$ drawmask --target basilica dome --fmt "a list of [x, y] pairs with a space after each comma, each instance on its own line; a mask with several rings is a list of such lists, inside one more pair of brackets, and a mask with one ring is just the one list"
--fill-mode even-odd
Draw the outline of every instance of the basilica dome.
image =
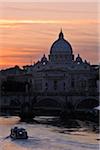
[[66, 53], [71, 54], [72, 52], [72, 48], [69, 42], [64, 39], [64, 34], [63, 36], [62, 30], [59, 34], [59, 38], [52, 44], [50, 51], [50, 53], [56, 54], [57, 53]]
[[64, 34], [63, 36], [62, 30], [59, 34], [59, 36], [57, 40], [52, 44], [50, 51], [49, 59], [51, 63], [56, 64], [65, 64], [72, 63], [73, 59], [74, 61], [74, 56], [72, 50], [72, 48], [69, 42], [64, 39]]

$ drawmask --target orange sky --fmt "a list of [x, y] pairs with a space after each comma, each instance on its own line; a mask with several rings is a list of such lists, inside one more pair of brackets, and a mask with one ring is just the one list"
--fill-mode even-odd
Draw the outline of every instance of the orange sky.
[[0, 68], [4, 68], [16, 65], [24, 66], [22, 65], [28, 65], [32, 62], [36, 62], [37, 60], [41, 58], [44, 53], [47, 55], [49, 54], [49, 51], [52, 44], [57, 38], [61, 28], [62, 28], [66, 39], [71, 43], [75, 57], [79, 52], [83, 59], [87, 59], [89, 61], [93, 64], [99, 63], [98, 62], [98, 27], [100, 23], [98, 16], [98, 5], [96, 2], [92, 3], [82, 2], [72, 3], [64, 2], [60, 3], [38, 2], [10, 2], [6, 3], [2, 2], [0, 4], [0, 61]]

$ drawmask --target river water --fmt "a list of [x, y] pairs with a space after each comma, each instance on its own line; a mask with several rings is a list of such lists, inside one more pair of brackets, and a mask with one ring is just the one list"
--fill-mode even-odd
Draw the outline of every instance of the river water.
[[[98, 136], [97, 134], [90, 132], [83, 131], [82, 129], [79, 131], [68, 132], [68, 130], [64, 128], [49, 126], [51, 125], [41, 124], [36, 124], [21, 122], [20, 121], [18, 117], [10, 117], [6, 118], [4, 117], [0, 117], [0, 150], [99, 150], [99, 145], [97, 140]], [[5, 138], [10, 134], [10, 129], [15, 126], [22, 127], [23, 127], [27, 130], [29, 137], [27, 140], [12, 140], [8, 137], [9, 138]], [[62, 132], [62, 131], [66, 131], [67, 132]]]

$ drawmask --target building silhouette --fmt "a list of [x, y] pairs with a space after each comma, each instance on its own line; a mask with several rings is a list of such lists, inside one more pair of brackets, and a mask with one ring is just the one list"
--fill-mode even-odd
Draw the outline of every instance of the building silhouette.
[[[40, 107], [48, 109], [54, 108], [64, 108], [66, 105], [66, 109], [69, 109], [73, 107], [75, 109], [89, 109], [99, 105], [99, 100], [98, 102], [99, 96], [99, 89], [98, 85], [99, 81], [99, 66], [97, 65], [92, 65], [85, 60], [83, 60], [79, 54], [76, 58], [74, 56], [73, 49], [71, 45], [64, 37], [62, 30], [61, 30], [59, 34], [58, 38], [52, 45], [50, 49], [50, 53], [47, 58], [44, 54], [40, 61], [38, 61], [32, 65], [23, 66], [23, 69], [20, 69], [17, 65], [13, 68], [8, 69], [4, 70], [1, 70], [0, 73], [2, 80], [0, 83], [1, 85], [1, 106], [3, 107], [4, 112], [7, 108], [13, 107], [15, 106], [11, 104], [15, 104], [17, 106], [30, 107], [30, 105], [35, 108], [40, 108]], [[16, 82], [23, 86], [19, 86], [24, 89], [22, 90], [18, 89], [18, 85]], [[8, 81], [10, 82], [10, 86], [9, 87]], [[16, 87], [14, 91], [15, 84], [16, 83]], [[9, 90], [6, 89], [7, 85]], [[11, 84], [13, 88], [11, 90]], [[5, 107], [6, 104], [6, 109]]]
[[87, 92], [88, 90], [92, 92], [97, 90], [97, 86], [96, 73], [94, 67], [88, 63], [85, 59], [84, 62], [78, 53], [78, 55], [75, 59], [74, 57], [73, 50], [71, 44], [66, 40], [65, 40], [63, 32], [61, 31], [58, 38], [52, 45], [50, 49], [50, 53], [48, 57], [48, 59], [44, 54], [40, 61], [36, 62], [34, 65], [30, 66], [24, 66], [24, 68], [26, 71], [28, 73], [33, 75], [33, 79], [30, 82], [32, 83], [34, 92], [35, 91], [43, 92], [47, 91], [48, 92], [71, 92], [73, 93], [75, 91], [80, 93], [81, 92]]

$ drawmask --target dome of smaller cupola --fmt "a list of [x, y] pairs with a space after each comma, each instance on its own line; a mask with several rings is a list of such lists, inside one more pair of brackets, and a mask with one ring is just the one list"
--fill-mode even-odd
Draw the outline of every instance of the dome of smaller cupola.
[[69, 42], [64, 39], [64, 35], [62, 31], [62, 29], [60, 33], [59, 32], [59, 37], [52, 45], [50, 50], [50, 54], [53, 53], [53, 54], [60, 53], [64, 53], [62, 52], [70, 54], [72, 53], [72, 48]]
[[83, 62], [82, 59], [78, 53], [78, 56], [76, 58], [76, 62], [82, 63]]

